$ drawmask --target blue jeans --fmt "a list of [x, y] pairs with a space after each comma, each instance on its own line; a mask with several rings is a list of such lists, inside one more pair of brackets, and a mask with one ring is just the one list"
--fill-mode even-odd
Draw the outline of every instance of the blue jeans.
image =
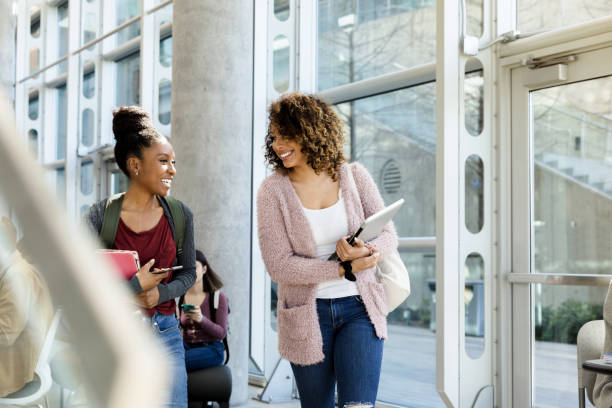
[[223, 342], [217, 341], [209, 344], [198, 346], [185, 342], [183, 342], [185, 353], [185, 364], [188, 372], [194, 371], [209, 367], [217, 366], [222, 364], [224, 356], [224, 347]]
[[187, 375], [185, 365], [185, 356], [181, 333], [178, 326], [178, 322], [174, 315], [163, 315], [156, 311], [153, 317], [151, 317], [151, 324], [155, 333], [157, 333], [165, 348], [172, 365], [170, 394], [161, 406], [176, 408], [187, 408]]
[[380, 374], [383, 349], [383, 340], [377, 337], [373, 326], [368, 316], [360, 296], [351, 296], [337, 299], [317, 299], [317, 310], [323, 342], [324, 361], [316, 364], [304, 366], [291, 364], [300, 396], [301, 408], [334, 408], [334, 395], [336, 380], [338, 392], [338, 407], [342, 408], [356, 404], [361, 404], [374, 406], [376, 398]]

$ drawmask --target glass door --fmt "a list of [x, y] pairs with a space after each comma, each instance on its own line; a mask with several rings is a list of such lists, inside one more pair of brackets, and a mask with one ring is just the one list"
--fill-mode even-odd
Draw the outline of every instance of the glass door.
[[602, 318], [603, 305], [612, 271], [609, 255], [612, 249], [612, 77], [612, 65], [600, 63], [612, 60], [612, 49], [608, 48], [578, 54], [557, 56], [548, 63], [543, 58], [540, 66], [526, 66], [512, 70], [512, 139], [511, 143], [512, 185], [512, 269], [508, 279], [512, 293], [513, 406], [558, 407], [574, 407], [578, 405], [577, 384], [576, 335], [582, 324]]

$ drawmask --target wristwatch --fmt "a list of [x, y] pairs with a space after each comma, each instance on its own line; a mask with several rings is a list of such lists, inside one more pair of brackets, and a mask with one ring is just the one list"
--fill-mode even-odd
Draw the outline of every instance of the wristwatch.
[[346, 260], [348, 261], [343, 261], [340, 263], [342, 266], [344, 270], [344, 276], [347, 280], [352, 281], [356, 281], [356, 277], [355, 276], [352, 272], [352, 268], [351, 261]]

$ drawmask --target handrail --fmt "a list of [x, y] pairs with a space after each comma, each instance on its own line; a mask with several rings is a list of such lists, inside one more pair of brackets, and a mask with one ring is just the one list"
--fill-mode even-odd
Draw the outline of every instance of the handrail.
[[564, 285], [571, 286], [575, 285], [590, 286], [597, 286], [608, 287], [612, 279], [612, 275], [582, 274], [554, 274], [532, 273], [510, 273], [506, 275], [509, 283], [516, 284], [535, 284], [558, 285]]
[[403, 237], [398, 239], [398, 249], [403, 250], [408, 250], [408, 252], [420, 252], [424, 250], [433, 250], [435, 253], [436, 243], [436, 236], [430, 237]]

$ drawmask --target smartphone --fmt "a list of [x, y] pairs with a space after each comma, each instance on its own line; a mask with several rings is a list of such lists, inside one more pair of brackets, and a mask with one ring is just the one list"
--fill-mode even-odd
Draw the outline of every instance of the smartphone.
[[189, 311], [195, 309], [195, 306], [192, 304], [181, 304], [181, 309], [183, 309], [185, 311]]
[[171, 271], [179, 270], [183, 268], [182, 264], [177, 266], [175, 266], [167, 268], [163, 268], [156, 270], [151, 270], [150, 272], [153, 274], [160, 274], [165, 273]]

